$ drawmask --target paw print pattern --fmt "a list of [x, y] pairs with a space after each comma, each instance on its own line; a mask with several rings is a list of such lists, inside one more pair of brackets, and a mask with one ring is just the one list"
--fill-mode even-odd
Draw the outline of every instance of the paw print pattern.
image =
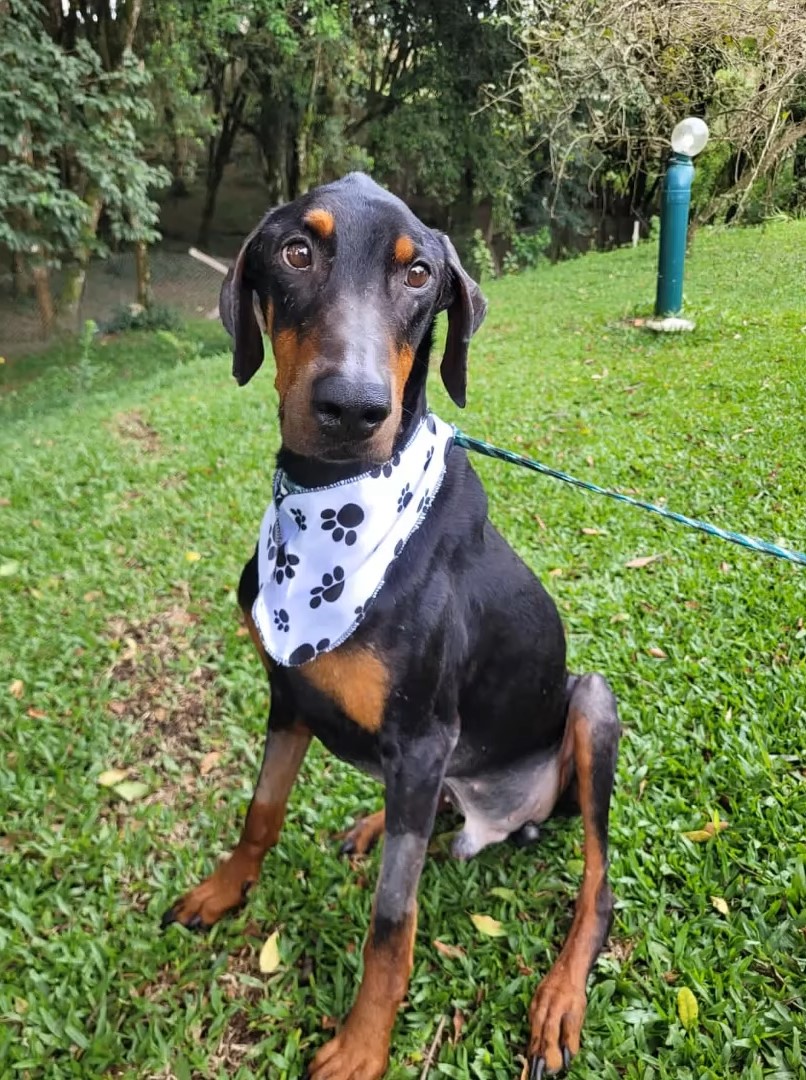
[[394, 557], [397, 558], [401, 553], [405, 545], [405, 540], [401, 539], [397, 541], [394, 550]]
[[348, 546], [355, 544], [357, 537], [357, 529], [364, 520], [364, 512], [358, 504], [348, 503], [338, 510], [326, 509], [321, 512], [323, 530], [331, 532], [332, 539], [337, 543], [343, 541]]
[[399, 514], [408, 506], [412, 499], [413, 495], [410, 489], [410, 485], [407, 483], [402, 490], [398, 499], [397, 508]]
[[318, 608], [323, 600], [331, 603], [337, 601], [344, 589], [344, 571], [342, 567], [336, 566], [331, 573], [325, 573], [322, 577], [322, 584], [313, 588], [311, 594], [310, 607], [314, 609]]
[[431, 504], [430, 489], [426, 489], [418, 504], [417, 509], [418, 514], [429, 509]]
[[426, 424], [428, 429], [431, 434], [436, 434], [437, 431], [435, 419], [431, 413], [428, 413], [426, 417]]
[[317, 654], [326, 650], [330, 644], [330, 640], [326, 638], [319, 641], [316, 646], [306, 643], [299, 646], [292, 652], [288, 659], [289, 666], [297, 666], [314, 659]]
[[293, 579], [296, 573], [295, 568], [300, 562], [299, 557], [291, 553], [286, 552], [285, 545], [281, 545], [277, 550], [277, 559], [274, 574], [275, 580], [278, 584], [282, 584], [285, 579]]
[[429, 467], [433, 458], [434, 450], [433, 446], [429, 448], [426, 457], [425, 462], [423, 466], [423, 471], [426, 471]]
[[281, 544], [281, 537], [279, 520], [275, 520], [272, 526], [271, 533], [269, 537], [267, 552], [267, 556], [270, 561], [274, 559]]
[[355, 608], [354, 612], [356, 619], [356, 625], [360, 624], [364, 619], [367, 613], [368, 601], [367, 603], [360, 605]]
[[273, 611], [274, 625], [282, 632], [289, 632], [289, 616], [285, 609], [281, 609]]
[[400, 453], [395, 453], [389, 462], [375, 468], [370, 471], [370, 477], [377, 478], [382, 475], [386, 478], [389, 478], [392, 474], [393, 469], [399, 465], [400, 459]]
[[301, 532], [307, 530], [306, 518], [303, 512], [298, 508], [290, 508], [290, 513]]

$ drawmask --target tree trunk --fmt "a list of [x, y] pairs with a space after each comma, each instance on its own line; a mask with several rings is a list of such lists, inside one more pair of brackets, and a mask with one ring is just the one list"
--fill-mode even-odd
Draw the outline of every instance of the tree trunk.
[[208, 153], [205, 202], [203, 207], [197, 243], [199, 247], [206, 248], [209, 244], [211, 227], [214, 215], [218, 190], [222, 180], [225, 168], [229, 162], [235, 139], [240, 129], [247, 97], [243, 84], [239, 84], [235, 90], [223, 119], [221, 131], [218, 137], [212, 135], [208, 144]]
[[146, 309], [152, 307], [153, 299], [149, 253], [147, 244], [142, 240], [135, 243], [135, 255], [137, 286], [137, 303]]
[[[217, 163], [213, 162], [212, 166], [208, 168], [205, 180], [205, 196], [197, 241], [199, 248], [206, 249], [209, 243], [211, 228], [215, 212], [217, 194], [223, 175], [223, 167], [217, 167]], [[211, 153], [211, 157], [216, 156]]]
[[60, 321], [70, 330], [77, 330], [81, 303], [85, 289], [92, 242], [96, 236], [103, 203], [102, 196], [98, 192], [87, 195], [86, 201], [88, 208], [88, 217], [83, 228], [81, 245], [76, 252], [76, 261], [67, 268], [65, 280], [60, 299]]
[[30, 283], [29, 278], [22, 253], [14, 251], [12, 255], [12, 296], [16, 299], [20, 299], [26, 297], [30, 290]]
[[48, 270], [44, 265], [32, 267], [32, 278], [40, 315], [40, 324], [43, 338], [48, 339], [53, 331], [55, 320], [55, 312], [53, 302]]

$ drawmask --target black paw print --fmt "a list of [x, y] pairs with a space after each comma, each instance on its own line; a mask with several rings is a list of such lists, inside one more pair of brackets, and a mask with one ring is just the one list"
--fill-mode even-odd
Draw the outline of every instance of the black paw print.
[[402, 490], [398, 500], [398, 513], [402, 512], [408, 505], [414, 496], [410, 490], [410, 485], [407, 483]]
[[393, 469], [399, 465], [400, 460], [400, 456], [399, 452], [394, 454], [390, 461], [381, 466], [376, 467], [370, 471], [370, 477], [377, 478], [382, 475], [388, 479], [392, 474]]
[[295, 507], [296, 508], [290, 508], [290, 512], [300, 531], [304, 531], [307, 529], [306, 518], [304, 514], [300, 509]]
[[428, 429], [432, 434], [436, 434], [436, 423], [433, 415], [429, 413], [426, 417], [426, 424]]
[[418, 514], [423, 511], [427, 511], [431, 504], [430, 491], [427, 489], [418, 504], [417, 510]]
[[336, 566], [331, 573], [325, 573], [322, 578], [322, 585], [312, 588], [311, 593], [310, 607], [314, 609], [318, 608], [323, 600], [327, 602], [335, 602], [340, 596], [344, 588], [344, 572], [342, 567]]
[[291, 666], [297, 666], [313, 659], [319, 653], [324, 651], [329, 647], [330, 643], [329, 639], [322, 639], [315, 646], [307, 643], [301, 645], [296, 648], [288, 658], [288, 664]]
[[268, 542], [267, 554], [269, 560], [273, 560], [281, 543], [281, 537], [279, 519], [274, 520]]
[[356, 607], [354, 613], [356, 617], [356, 624], [360, 624], [364, 619], [367, 613], [368, 601], [366, 604], [360, 605]]
[[432, 460], [434, 452], [434, 448], [433, 446], [428, 450], [423, 468], [423, 472], [427, 470]]
[[277, 559], [274, 573], [275, 581], [281, 585], [284, 579], [292, 579], [295, 575], [295, 571], [294, 567], [298, 565], [300, 560], [298, 556], [286, 552], [285, 545], [281, 545], [277, 551]]
[[288, 632], [289, 628], [289, 614], [282, 608], [273, 612], [274, 624], [281, 632]]
[[356, 530], [364, 520], [364, 512], [358, 504], [348, 503], [339, 510], [327, 509], [321, 512], [323, 530], [331, 532], [332, 538], [337, 543], [343, 540], [347, 546], [351, 546], [356, 542], [357, 536]]
[[394, 550], [394, 557], [397, 558], [401, 553], [405, 545], [405, 540], [401, 539], [396, 543]]

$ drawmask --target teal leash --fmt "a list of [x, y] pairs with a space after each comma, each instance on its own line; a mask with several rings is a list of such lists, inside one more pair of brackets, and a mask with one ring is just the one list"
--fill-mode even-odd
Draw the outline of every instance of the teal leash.
[[724, 529], [704, 521], [693, 518], [597, 485], [577, 478], [527, 457], [495, 446], [467, 435], [456, 428], [455, 444], [488, 457], [521, 466], [544, 475], [552, 477], [582, 490], [604, 496], [650, 512], [677, 523], [758, 552], [806, 566], [806, 553], [787, 549], [767, 541], [736, 532]]

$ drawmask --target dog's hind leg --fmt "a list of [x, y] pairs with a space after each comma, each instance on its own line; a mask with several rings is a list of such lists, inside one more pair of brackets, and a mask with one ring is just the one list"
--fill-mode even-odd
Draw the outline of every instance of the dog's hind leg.
[[262, 862], [267, 851], [277, 843], [284, 818], [288, 798], [311, 739], [311, 733], [301, 724], [274, 728], [271, 717], [276, 711], [273, 699], [263, 760], [258, 780], [239, 841], [232, 853], [210, 876], [175, 903], [163, 916], [162, 927], [177, 922], [190, 929], [203, 930], [209, 928], [225, 913], [242, 905], [250, 888], [258, 879]]
[[580, 1034], [586, 1007], [586, 984], [589, 973], [606, 938], [612, 921], [613, 899], [607, 878], [609, 805], [613, 786], [620, 730], [615, 699], [605, 679], [598, 675], [587, 675], [579, 679], [572, 692], [568, 712], [575, 775], [568, 778], [575, 787], [584, 827], [584, 875], [569, 935], [553, 967], [536, 991], [531, 1006], [530, 1080], [539, 1080], [547, 1072], [552, 1073], [566, 1066], [579, 1048]]

